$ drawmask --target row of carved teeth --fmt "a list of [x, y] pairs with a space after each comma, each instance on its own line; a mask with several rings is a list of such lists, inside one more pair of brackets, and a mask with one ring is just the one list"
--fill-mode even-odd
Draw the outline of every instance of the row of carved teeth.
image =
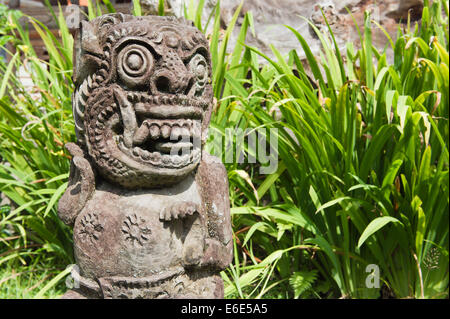
[[129, 92], [127, 95], [127, 99], [132, 103], [140, 103], [156, 105], [165, 105], [186, 106], [190, 106], [202, 108], [208, 108], [208, 103], [204, 101], [186, 96], [174, 95], [151, 95], [146, 93], [138, 92]]
[[169, 120], [145, 120], [142, 124], [148, 129], [148, 133], [151, 138], [156, 140], [161, 137], [166, 139], [171, 138], [171, 140], [176, 140], [181, 137], [183, 138], [190, 137], [200, 137], [201, 133], [201, 125], [199, 121], [185, 120], [167, 121]]
[[126, 153], [131, 153], [135, 158], [151, 164], [155, 166], [170, 168], [176, 168], [183, 167], [191, 163], [198, 161], [201, 153], [199, 148], [195, 148], [192, 150], [186, 151], [186, 154], [182, 155], [177, 155], [163, 154], [159, 152], [150, 152], [139, 147], [135, 147], [131, 150], [124, 145], [122, 136], [116, 136], [115, 138], [118, 145], [121, 150]]

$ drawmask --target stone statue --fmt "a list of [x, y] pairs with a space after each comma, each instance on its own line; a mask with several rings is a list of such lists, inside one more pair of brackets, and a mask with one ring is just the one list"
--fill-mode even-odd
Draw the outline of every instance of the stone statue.
[[142, 17], [120, 14], [107, 14], [89, 22], [82, 21], [76, 37], [74, 64], [74, 79], [76, 87], [73, 97], [73, 110], [77, 142], [65, 145], [72, 157], [69, 185], [59, 203], [59, 216], [68, 225], [73, 226], [74, 249], [76, 261], [80, 271], [79, 288], [67, 292], [62, 298], [223, 298], [223, 283], [219, 273], [232, 261], [232, 237], [227, 173], [221, 161], [202, 150], [207, 134], [212, 108], [211, 64], [207, 40], [190, 22], [172, 17], [146, 16]]

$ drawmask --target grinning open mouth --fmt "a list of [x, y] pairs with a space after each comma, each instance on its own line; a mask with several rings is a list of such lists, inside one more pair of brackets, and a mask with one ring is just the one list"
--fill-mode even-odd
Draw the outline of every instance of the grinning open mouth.
[[199, 162], [201, 154], [201, 120], [204, 109], [209, 104], [197, 98], [182, 96], [159, 95], [155, 96], [137, 92], [130, 92], [125, 95], [124, 91], [116, 90], [114, 91], [119, 107], [121, 116], [111, 117], [109, 125], [111, 129], [113, 139], [119, 150], [133, 160], [139, 162], [157, 167], [177, 169]]
[[175, 168], [182, 167], [194, 162], [197, 162], [200, 156], [200, 146], [201, 124], [200, 120], [182, 119], [170, 120], [146, 119], [135, 132], [131, 148], [125, 144], [124, 137], [118, 134], [114, 137], [119, 149], [124, 153], [136, 160], [151, 164], [155, 166], [160, 166], [168, 168]]

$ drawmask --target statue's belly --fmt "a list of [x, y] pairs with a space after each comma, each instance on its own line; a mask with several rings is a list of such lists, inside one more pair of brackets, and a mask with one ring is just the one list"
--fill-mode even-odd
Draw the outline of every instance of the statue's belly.
[[177, 201], [184, 201], [189, 200], [200, 205], [200, 198], [194, 183], [187, 190], [177, 194], [161, 191], [157, 194], [149, 194], [134, 192], [118, 195], [108, 191], [97, 190], [75, 222], [74, 231], [75, 256], [84, 276], [98, 278], [114, 276], [143, 277], [170, 271], [180, 267], [185, 230], [183, 226], [183, 220], [173, 220], [169, 222], [164, 222], [159, 219], [161, 210]]

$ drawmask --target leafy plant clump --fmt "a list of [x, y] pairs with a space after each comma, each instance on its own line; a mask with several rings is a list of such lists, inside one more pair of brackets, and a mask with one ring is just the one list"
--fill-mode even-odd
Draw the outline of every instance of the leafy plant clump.
[[[63, 149], [64, 144], [74, 140], [74, 126], [71, 117], [71, 97], [73, 86], [71, 76], [73, 39], [67, 28], [62, 14], [57, 18], [61, 39], [57, 39], [53, 33], [42, 23], [29, 17], [25, 17], [18, 11], [3, 11], [8, 33], [1, 38], [8, 40], [2, 48], [11, 60], [7, 63], [3, 59], [0, 64], [0, 191], [14, 203], [14, 209], [3, 209], [0, 213], [0, 267], [8, 267], [18, 273], [24, 274], [23, 267], [32, 269], [35, 274], [47, 275], [48, 267], [63, 270], [67, 264], [73, 263], [72, 241], [70, 229], [57, 218], [56, 204], [65, 189], [69, 166], [69, 160]], [[43, 41], [51, 59], [47, 62], [39, 59], [32, 45], [29, 34], [28, 25], [32, 25]], [[30, 22], [25, 27], [23, 21]], [[3, 283], [10, 284], [11, 279]]]
[[[426, 1], [420, 26], [408, 24], [405, 30], [399, 29], [395, 42], [385, 33], [394, 52], [394, 64], [387, 63], [386, 50], [377, 50], [372, 44], [371, 35], [374, 27], [382, 28], [366, 14], [364, 26], [360, 31], [361, 49], [357, 50], [348, 42], [345, 53], [339, 50], [331, 29], [328, 34], [322, 34], [312, 25], [322, 42], [322, 51], [317, 59], [300, 33], [289, 26], [305, 53], [312, 76], [311, 81], [296, 51], [291, 51], [286, 59], [272, 46], [275, 61], [252, 47], [242, 47], [240, 52], [234, 51], [225, 78], [225, 89], [213, 121], [215, 130], [222, 131], [225, 127], [253, 128], [268, 127], [278, 138], [279, 170], [269, 175], [260, 175], [253, 165], [227, 165], [232, 183], [233, 219], [237, 240], [246, 254], [237, 254], [233, 267], [229, 269], [227, 293], [239, 297], [263, 296], [271, 289], [293, 291], [285, 296], [299, 297], [298, 282], [292, 274], [315, 269], [319, 271], [316, 288], [324, 281], [331, 284], [330, 290], [319, 297], [374, 298], [389, 296], [400, 298], [442, 298], [448, 296], [448, 220], [449, 197], [448, 112], [449, 108], [448, 77], [448, 0], [430, 4]], [[371, 274], [379, 276], [379, 285], [366, 284]], [[247, 142], [238, 151], [251, 155]], [[231, 174], [244, 169], [249, 178], [242, 179], [243, 174]], [[259, 65], [257, 57], [262, 57], [266, 62]], [[379, 271], [371, 273], [374, 265]], [[433, 267], [426, 260], [434, 260]]]

